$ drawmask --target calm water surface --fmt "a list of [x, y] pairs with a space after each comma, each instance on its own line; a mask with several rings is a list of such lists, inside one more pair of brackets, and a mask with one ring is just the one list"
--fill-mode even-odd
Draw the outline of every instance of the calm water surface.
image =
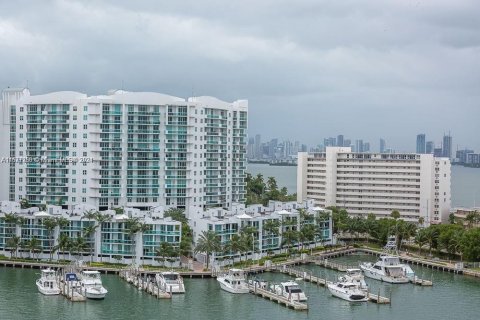
[[[114, 275], [103, 275], [103, 281], [110, 293], [104, 301], [94, 301], [90, 300], [85, 303], [72, 303], [61, 296], [55, 297], [46, 297], [37, 292], [35, 281], [38, 270], [0, 268], [0, 320], [39, 319], [76, 319], [80, 320], [107, 319], [196, 319], [200, 320], [215, 319], [273, 319], [277, 320], [290, 319], [387, 319], [391, 320], [416, 319], [478, 319], [480, 312], [480, 280], [421, 268], [415, 268], [419, 275], [434, 281], [434, 287], [421, 287], [410, 285], [389, 285], [373, 280], [367, 280], [373, 291], [392, 298], [392, 305], [377, 305], [372, 303], [354, 304], [333, 297], [323, 288], [309, 283], [299, 282], [309, 297], [309, 312], [294, 311], [272, 302], [249, 294], [235, 295], [222, 291], [215, 279], [185, 279], [187, 293], [183, 295], [175, 295], [172, 300], [158, 300], [134, 288]], [[302, 267], [311, 271], [316, 275], [333, 279], [339, 273], [310, 265]], [[339, 260], [351, 264], [361, 261], [376, 259], [371, 256], [355, 255]], [[266, 273], [261, 276], [268, 281], [278, 281], [290, 279], [287, 275]]]
[[[480, 168], [471, 168], [459, 166], [452, 166], [451, 175], [451, 199], [452, 207], [458, 207], [463, 206], [467, 207], [480, 206]], [[296, 167], [288, 166], [271, 166], [264, 164], [248, 164], [247, 171], [253, 175], [260, 173], [263, 174], [265, 180], [271, 176], [276, 177], [279, 187], [287, 186], [289, 193], [296, 193]]]

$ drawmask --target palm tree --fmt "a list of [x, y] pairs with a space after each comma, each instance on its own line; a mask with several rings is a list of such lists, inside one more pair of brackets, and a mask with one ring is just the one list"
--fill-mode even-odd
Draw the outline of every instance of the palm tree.
[[314, 241], [315, 239], [316, 232], [316, 228], [314, 225], [310, 224], [305, 224], [301, 226], [300, 231], [298, 234], [298, 239], [301, 243], [302, 249], [303, 251], [305, 242], [309, 242], [310, 243]]
[[70, 237], [66, 234], [65, 233], [61, 233], [59, 237], [58, 243], [58, 247], [59, 251], [62, 251], [63, 255], [63, 260], [65, 260], [65, 252], [69, 249], [71, 241]]
[[467, 222], [467, 226], [469, 229], [473, 227], [473, 225], [477, 222], [478, 218], [478, 214], [475, 210], [474, 212], [470, 212], [466, 215], [465, 220]]
[[98, 227], [99, 226], [95, 224], [91, 224], [86, 226], [82, 229], [83, 237], [85, 237], [86, 240], [87, 238], [89, 243], [90, 242], [88, 245], [89, 249], [89, 253], [91, 262], [93, 262], [93, 250], [95, 243], [95, 239], [94, 235]]
[[137, 217], [131, 217], [133, 218], [128, 218], [124, 223], [124, 229], [127, 234], [128, 234], [131, 241], [131, 246], [132, 250], [131, 250], [133, 258], [132, 260], [135, 261], [132, 263], [136, 263], [136, 241], [137, 233], [139, 232], [140, 228], [140, 219]]
[[9, 238], [6, 243], [6, 247], [11, 249], [11, 258], [13, 258], [13, 256], [17, 257], [17, 252], [21, 242], [21, 238], [17, 236], [12, 236], [14, 237]]
[[397, 210], [393, 210], [390, 215], [392, 218], [396, 220], [400, 218], [401, 216], [399, 211]]
[[425, 236], [429, 245], [429, 255], [431, 255], [432, 248], [435, 247], [436, 247], [436, 245], [439, 235], [438, 229], [434, 227], [431, 227], [426, 229], [425, 228], [426, 232]]
[[234, 261], [234, 256], [240, 253], [244, 249], [243, 247], [243, 243], [241, 238], [238, 234], [234, 234], [226, 245], [225, 248], [227, 254], [230, 254], [232, 261], [232, 265]]
[[83, 213], [83, 215], [80, 220], [86, 219], [87, 220], [96, 220], [97, 215], [98, 217], [99, 212], [94, 210], [88, 210]]
[[428, 229], [420, 229], [417, 233], [414, 240], [417, 245], [419, 246], [420, 250], [421, 252], [423, 247], [428, 241], [428, 240], [426, 236], [426, 230]]
[[291, 251], [291, 247], [293, 246], [298, 239], [298, 232], [295, 230], [286, 230], [282, 235], [282, 248], [285, 244], [287, 247], [289, 252]]
[[419, 225], [422, 226], [424, 225], [425, 219], [424, 217], [419, 217], [418, 222]]
[[217, 252], [221, 250], [221, 243], [220, 238], [213, 230], [203, 231], [199, 237], [196, 245], [194, 249], [194, 253], [205, 252], [206, 256], [207, 264], [206, 266], [208, 270], [209, 265], [209, 258], [211, 253]]
[[161, 257], [161, 259], [163, 262], [163, 266], [165, 266], [165, 263], [168, 258], [173, 258], [178, 256], [177, 251], [170, 242], [163, 242], [159, 245], [161, 246], [155, 250], [155, 254], [157, 257]]
[[39, 241], [36, 237], [32, 237], [27, 243], [27, 247], [29, 250], [29, 254], [30, 252], [33, 256], [34, 259], [35, 257], [35, 253], [39, 251], [41, 249], [40, 240]]
[[43, 219], [42, 223], [45, 228], [47, 232], [47, 236], [49, 240], [50, 256], [50, 261], [52, 261], [54, 252], [52, 250], [54, 246], [54, 242], [53, 233], [57, 225], [57, 220], [54, 218], [48, 217]]
[[[104, 214], [99, 213], [101, 212], [96, 211], [95, 214], [95, 221], [96, 219], [98, 226], [101, 228], [98, 230], [101, 230], [103, 226], [103, 223], [105, 223], [111, 220], [111, 216]], [[103, 256], [100, 251], [100, 262], [104, 261], [103, 260]]]
[[71, 241], [71, 249], [73, 252], [73, 253], [78, 255], [79, 258], [83, 251], [84, 252], [87, 246], [87, 244], [84, 237], [79, 236], [81, 237], [77, 237], [72, 243]]

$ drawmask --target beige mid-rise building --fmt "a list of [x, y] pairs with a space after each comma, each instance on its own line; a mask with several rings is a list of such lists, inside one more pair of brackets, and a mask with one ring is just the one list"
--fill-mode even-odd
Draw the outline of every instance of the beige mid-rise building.
[[378, 153], [360, 153], [352, 152], [350, 147], [327, 147], [326, 152], [314, 153], [306, 153], [302, 152], [298, 154], [297, 191], [297, 201], [313, 199], [315, 204], [323, 207], [336, 206], [344, 208], [352, 215], [361, 215], [365, 216], [369, 213], [374, 213], [378, 218], [389, 217], [392, 210], [398, 210], [404, 220], [416, 222], [422, 217], [425, 224], [446, 222], [448, 218], [450, 207], [450, 184], [451, 166], [448, 158], [436, 158], [431, 154], [399, 153], [392, 154]]

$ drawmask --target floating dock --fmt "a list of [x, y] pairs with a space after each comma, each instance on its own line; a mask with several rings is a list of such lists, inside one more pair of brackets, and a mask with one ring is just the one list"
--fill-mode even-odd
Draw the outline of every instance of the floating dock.
[[167, 292], [166, 288], [161, 288], [155, 281], [155, 280], [143, 273], [137, 270], [130, 269], [126, 269], [119, 272], [119, 276], [127, 282], [159, 299], [169, 299], [173, 296], [171, 292]]
[[[329, 283], [327, 280], [313, 275], [309, 272], [300, 270], [284, 266], [286, 267], [272, 268], [272, 272], [274, 270], [291, 276], [295, 276], [296, 278], [300, 278], [305, 281], [313, 283], [318, 285], [325, 286]], [[368, 297], [369, 301], [379, 304], [390, 304], [391, 302], [390, 298], [380, 296], [380, 294], [376, 295], [369, 292]]]
[[256, 284], [254, 285], [249, 284], [250, 293], [255, 294], [253, 295], [264, 297], [262, 298], [268, 299], [289, 308], [300, 311], [304, 310], [308, 310], [308, 304], [292, 300], [263, 288], [258, 287]]

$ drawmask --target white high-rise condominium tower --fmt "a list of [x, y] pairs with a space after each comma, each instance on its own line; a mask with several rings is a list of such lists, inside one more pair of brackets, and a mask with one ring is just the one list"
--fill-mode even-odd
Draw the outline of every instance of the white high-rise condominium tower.
[[351, 148], [329, 147], [322, 153], [298, 153], [297, 200], [313, 199], [315, 204], [323, 207], [336, 206], [344, 208], [352, 215], [365, 215], [372, 213], [379, 217], [388, 217], [393, 210], [398, 210], [402, 218], [408, 221], [417, 222], [422, 217], [425, 224], [447, 222], [450, 208], [450, 162], [448, 158], [436, 158], [431, 154], [416, 154], [404, 153], [398, 154], [364, 153], [351, 152]]
[[11, 128], [11, 156], [16, 162], [10, 176], [14, 182], [10, 189], [10, 200], [26, 199], [32, 204], [58, 204], [69, 208], [76, 204], [85, 203], [103, 209], [124, 206], [147, 208], [155, 206], [208, 207], [215, 206], [229, 208], [232, 203], [243, 202], [245, 194], [246, 144], [248, 101], [240, 100], [229, 103], [210, 97], [197, 97], [186, 99], [156, 93], [142, 92], [111, 91], [108, 95], [92, 96], [75, 92], [57, 92], [35, 96], [25, 96], [12, 105], [15, 115]]

